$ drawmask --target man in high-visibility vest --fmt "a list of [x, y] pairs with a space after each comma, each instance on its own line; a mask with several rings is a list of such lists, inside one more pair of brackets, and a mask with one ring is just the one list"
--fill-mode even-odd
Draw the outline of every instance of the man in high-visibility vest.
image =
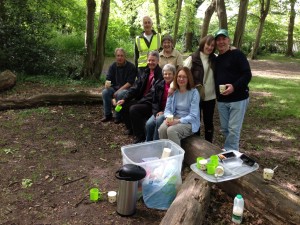
[[135, 64], [138, 69], [139, 75], [147, 66], [147, 56], [148, 52], [155, 50], [159, 50], [161, 46], [161, 35], [153, 30], [153, 23], [150, 17], [149, 16], [145, 16], [144, 18], [143, 16], [143, 26], [144, 30], [141, 34], [141, 35], [136, 37], [135, 42], [135, 54], [134, 56]]

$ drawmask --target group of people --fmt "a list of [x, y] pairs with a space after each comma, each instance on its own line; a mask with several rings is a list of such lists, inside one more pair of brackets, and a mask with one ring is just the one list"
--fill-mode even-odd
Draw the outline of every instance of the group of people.
[[[240, 50], [230, 46], [230, 38], [226, 29], [219, 29], [214, 35], [208, 35], [200, 40], [199, 48], [184, 61], [180, 52], [174, 49], [172, 36], [168, 35], [162, 37], [152, 29], [153, 23], [150, 17], [146, 16], [143, 20], [143, 26], [144, 30], [141, 35], [137, 36], [135, 42], [135, 65], [126, 60], [125, 52], [121, 47], [115, 50], [116, 61], [110, 67], [106, 79], [111, 81], [111, 86], [104, 88], [103, 93], [104, 118], [100, 121], [105, 122], [113, 120], [112, 105], [121, 105], [123, 109], [119, 112], [115, 112], [115, 123], [124, 122], [127, 129], [126, 134], [135, 136], [135, 143], [163, 139], [169, 139], [180, 145], [182, 139], [196, 133], [200, 133], [200, 115], [203, 119], [205, 140], [212, 142], [214, 133], [214, 110], [217, 103], [220, 121], [221, 130], [225, 137], [224, 150], [239, 150], [239, 142], [242, 125], [249, 100], [249, 90], [248, 85], [252, 76], [248, 60]], [[225, 91], [220, 92], [219, 85], [225, 85]], [[218, 55], [214, 54], [217, 48]]]

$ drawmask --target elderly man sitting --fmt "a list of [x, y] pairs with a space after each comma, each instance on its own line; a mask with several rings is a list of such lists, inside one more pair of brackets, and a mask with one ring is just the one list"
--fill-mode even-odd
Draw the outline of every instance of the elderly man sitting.
[[[126, 54], [123, 48], [115, 48], [115, 56], [116, 60], [110, 67], [106, 79], [106, 83], [105, 88], [102, 92], [103, 103], [104, 113], [104, 118], [101, 119], [101, 122], [107, 122], [112, 120], [112, 99], [115, 98], [116, 102], [124, 97], [130, 87], [131, 87], [135, 80], [137, 75], [137, 70], [133, 63], [126, 60]], [[120, 123], [122, 119], [120, 113], [116, 111], [115, 119], [114, 123]]]

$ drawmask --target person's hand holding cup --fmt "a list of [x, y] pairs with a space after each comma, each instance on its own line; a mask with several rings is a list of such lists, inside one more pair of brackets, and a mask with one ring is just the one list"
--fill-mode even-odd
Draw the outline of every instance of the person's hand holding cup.
[[224, 94], [223, 93], [226, 89], [226, 85], [219, 85], [219, 88], [220, 94]]
[[107, 80], [105, 82], [105, 86], [106, 90], [107, 88], [111, 87], [111, 81]]
[[171, 115], [167, 115], [166, 118], [167, 124], [172, 123], [174, 119], [174, 116], [170, 114]]

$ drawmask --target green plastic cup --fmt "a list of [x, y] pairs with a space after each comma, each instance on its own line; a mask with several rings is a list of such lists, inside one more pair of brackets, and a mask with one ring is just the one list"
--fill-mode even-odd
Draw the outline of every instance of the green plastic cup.
[[98, 188], [91, 188], [90, 191], [90, 200], [94, 202], [98, 201], [99, 197], [99, 192]]
[[210, 156], [210, 163], [212, 163], [216, 166], [214, 167], [217, 167], [219, 163], [219, 159], [217, 155], [214, 155]]
[[215, 164], [214, 164], [210, 162], [211, 163], [206, 164], [207, 174], [212, 175], [216, 174], [215, 173], [215, 171], [216, 167]]
[[122, 105], [117, 105], [115, 108], [115, 110], [116, 112], [120, 112], [122, 108]]

